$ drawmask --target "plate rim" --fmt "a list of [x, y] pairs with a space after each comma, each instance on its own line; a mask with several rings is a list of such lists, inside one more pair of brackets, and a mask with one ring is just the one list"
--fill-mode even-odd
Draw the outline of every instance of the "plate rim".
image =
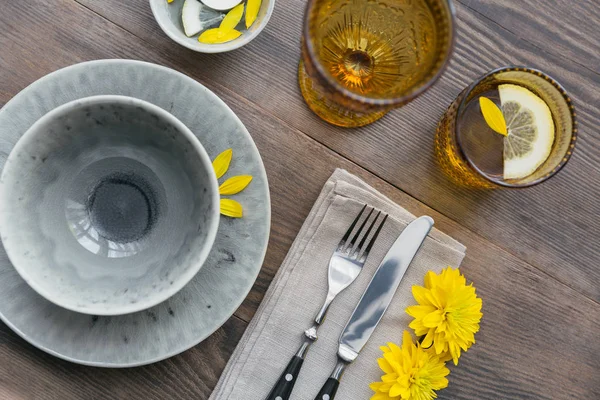
[[268, 246], [271, 229], [271, 215], [272, 211], [271, 204], [270, 189], [264, 163], [255, 142], [244, 124], [237, 115], [218, 95], [198, 81], [181, 72], [165, 66], [145, 61], [130, 59], [101, 59], [86, 61], [69, 65], [53, 71], [35, 80], [22, 89], [0, 108], [0, 119], [6, 111], [6, 107], [18, 97], [26, 96], [33, 85], [48, 81], [60, 72], [75, 67], [85, 68], [90, 65], [113, 64], [136, 64], [144, 68], [157, 68], [166, 73], [172, 74], [204, 90], [229, 112], [240, 126], [243, 133], [249, 140], [251, 148], [258, 154], [258, 163], [260, 167], [261, 177], [265, 181], [266, 191], [266, 234], [262, 241], [263, 247], [260, 257], [260, 266], [255, 277], [253, 278], [252, 283], [235, 304], [233, 312], [225, 317], [219, 320], [215, 329], [189, 344], [160, 356], [143, 361], [122, 363], [115, 363], [80, 360], [60, 353], [50, 348], [40, 344], [28, 336], [8, 320], [0, 309], [0, 320], [19, 336], [33, 346], [49, 354], [61, 359], [81, 365], [106, 368], [129, 368], [152, 364], [167, 359], [184, 352], [196, 346], [212, 335], [219, 329], [232, 317], [242, 304], [252, 289], [262, 269]]

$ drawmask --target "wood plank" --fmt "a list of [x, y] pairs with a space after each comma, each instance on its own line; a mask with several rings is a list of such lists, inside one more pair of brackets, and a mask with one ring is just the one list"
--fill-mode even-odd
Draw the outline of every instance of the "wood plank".
[[[600, 345], [596, 339], [600, 318], [600, 306], [453, 221], [443, 216], [298, 131], [222, 85], [204, 81], [233, 108], [251, 132], [264, 159], [271, 186], [273, 213], [272, 240], [261, 276], [249, 301], [237, 314], [250, 317], [326, 179], [336, 166], [347, 168], [414, 213], [430, 213], [435, 219], [438, 227], [466, 244], [469, 248], [463, 267], [464, 273], [473, 280], [484, 300], [484, 317], [477, 345], [461, 359], [460, 367], [453, 369], [450, 387], [439, 394], [441, 399], [476, 399], [521, 398], [541, 399], [574, 398], [587, 399], [600, 397], [600, 388], [596, 378], [600, 365]], [[11, 51], [3, 53], [0, 70], [20, 73], [0, 76], [0, 105], [5, 102], [32, 79], [82, 59], [128, 56], [153, 61], [188, 72], [189, 65], [170, 53], [143, 46], [144, 42], [68, 0], [62, 0], [50, 7], [33, 7], [29, 4], [13, 2], [0, 17], [1, 24], [17, 19], [15, 26], [28, 27], [11, 34], [5, 43], [0, 40], [0, 50], [11, 44]], [[0, 387], [27, 398], [57, 392], [62, 399], [104, 398], [110, 388], [116, 387], [116, 398], [205, 398], [217, 379], [209, 373], [196, 379], [194, 373], [203, 374], [209, 367], [199, 363], [198, 358], [211, 361], [214, 356], [207, 342], [180, 356], [151, 366], [124, 371], [82, 367], [55, 360], [25, 344], [3, 327], [0, 343]], [[240, 336], [233, 334], [221, 341], [220, 355], [225, 359]], [[50, 61], [43, 65], [27, 62], [33, 54]], [[43, 383], [28, 392], [32, 375]], [[54, 32], [44, 41], [38, 40], [42, 32]], [[76, 40], [67, 39], [76, 34], [84, 35]], [[100, 36], [107, 40], [91, 40]], [[194, 70], [190, 75], [199, 78]], [[76, 383], [70, 383], [74, 374]]]
[[[458, 3], [458, 35], [456, 50], [449, 67], [439, 82], [427, 93], [403, 108], [392, 112], [379, 122], [367, 127], [350, 131], [328, 125], [313, 115], [304, 104], [296, 85], [296, 67], [299, 55], [299, 41], [304, 2], [297, 0], [279, 0], [271, 21], [263, 33], [247, 46], [234, 52], [218, 55], [198, 54], [177, 45], [162, 33], [144, 0], [134, 0], [130, 2], [77, 0], [153, 45], [156, 49], [177, 59], [177, 65], [215, 90], [217, 84], [229, 88], [268, 112], [437, 210], [591, 298], [600, 302], [600, 270], [593, 267], [600, 257], [600, 249], [591, 238], [600, 237], [600, 174], [594, 173], [600, 166], [600, 111], [594, 106], [600, 103], [600, 75], [577, 64], [543, 51]], [[543, 69], [563, 83], [572, 95], [578, 110], [580, 129], [578, 147], [568, 166], [551, 180], [537, 187], [521, 191], [484, 192], [462, 189], [447, 181], [440, 171], [433, 156], [433, 135], [437, 121], [448, 105], [463, 88], [487, 70], [506, 64], [522, 64]]]
[[5, 325], [0, 322], [0, 399], [31, 400], [35, 399], [52, 400], [93, 399], [139, 399], [153, 400], [176, 399], [204, 399], [208, 398], [247, 324], [234, 316], [214, 334], [201, 344], [175, 357], [147, 366], [125, 369], [114, 369], [85, 367], [56, 358], [35, 348], [16, 335]]
[[525, 40], [544, 50], [579, 63], [596, 72], [600, 73], [600, 17], [600, 8], [598, 2], [593, 0], [579, 1], [551, 0], [457, 0], [461, 3], [471, 8]]

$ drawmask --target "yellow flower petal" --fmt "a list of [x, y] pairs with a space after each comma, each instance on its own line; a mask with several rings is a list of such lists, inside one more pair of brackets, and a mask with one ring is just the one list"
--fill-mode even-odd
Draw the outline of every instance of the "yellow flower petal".
[[508, 133], [505, 119], [502, 112], [498, 106], [494, 102], [488, 98], [481, 96], [479, 100], [481, 111], [485, 120], [489, 127], [498, 133], [507, 136]]
[[221, 178], [227, 171], [229, 167], [232, 157], [232, 149], [227, 149], [220, 154], [214, 159], [213, 164], [213, 168], [216, 174], [217, 179]]
[[413, 285], [412, 288], [412, 292], [413, 296], [417, 302], [421, 305], [425, 305], [429, 306], [433, 305], [428, 299], [427, 294], [429, 290], [421, 286]]
[[398, 396], [404, 391], [402, 386], [399, 384], [395, 384], [390, 388], [389, 395], [391, 397], [396, 397]]
[[423, 319], [423, 325], [426, 327], [430, 328], [434, 328], [438, 326], [443, 320], [444, 316], [443, 312], [441, 310], [437, 310], [433, 312], [426, 315]]
[[173, 2], [175, 0], [167, 0], [167, 1], [169, 4]]
[[242, 205], [238, 202], [234, 200], [230, 199], [220, 199], [220, 213], [226, 216], [236, 218], [240, 218], [243, 216], [243, 212]]
[[230, 10], [224, 18], [218, 28], [225, 30], [229, 30], [233, 29], [237, 26], [241, 19], [243, 14], [244, 8], [244, 4], [242, 3]]
[[422, 318], [428, 314], [435, 311], [436, 309], [435, 307], [427, 305], [419, 305], [415, 306], [411, 306], [407, 307], [406, 312], [411, 316], [415, 318]]
[[245, 19], [246, 28], [248, 28], [253, 24], [257, 17], [261, 4], [261, 0], [248, 0], [247, 3]]
[[213, 28], [205, 31], [199, 36], [198, 41], [202, 43], [211, 44], [215, 44], [224, 43], [235, 39], [241, 36], [241, 32], [234, 29], [230, 29], [226, 30], [219, 28]]
[[222, 195], [231, 195], [236, 194], [240, 192], [247, 187], [250, 182], [252, 181], [253, 177], [249, 175], [243, 175], [239, 176], [235, 176], [228, 179], [219, 187], [219, 193]]
[[426, 349], [431, 347], [433, 343], [434, 338], [434, 334], [435, 330], [434, 329], [430, 329], [425, 337], [422, 342], [422, 347]]
[[436, 281], [437, 275], [432, 271], [428, 271], [425, 276], [424, 282], [425, 284], [425, 288], [430, 289], [434, 286]]
[[393, 373], [394, 371], [393, 367], [390, 364], [385, 358], [380, 358], [376, 361], [378, 361], [378, 364], [381, 370], [387, 374]]

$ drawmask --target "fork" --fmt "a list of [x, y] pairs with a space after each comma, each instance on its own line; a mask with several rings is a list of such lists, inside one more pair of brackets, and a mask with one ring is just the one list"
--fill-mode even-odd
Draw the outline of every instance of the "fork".
[[[303, 342], [299, 349], [292, 358], [265, 400], [288, 400], [291, 394], [306, 355], [311, 344], [317, 340], [317, 330], [324, 320], [329, 307], [337, 295], [352, 283], [360, 273], [372, 248], [375, 241], [387, 218], [386, 213], [370, 239], [369, 236], [381, 214], [380, 210], [365, 231], [365, 227], [375, 209], [372, 208], [352, 238], [348, 241], [355, 227], [367, 209], [367, 205], [364, 205], [360, 212], [354, 220], [342, 238], [329, 261], [328, 278], [328, 294], [322, 307], [315, 318], [313, 326], [304, 332]], [[356, 245], [363, 232], [362, 240]]]

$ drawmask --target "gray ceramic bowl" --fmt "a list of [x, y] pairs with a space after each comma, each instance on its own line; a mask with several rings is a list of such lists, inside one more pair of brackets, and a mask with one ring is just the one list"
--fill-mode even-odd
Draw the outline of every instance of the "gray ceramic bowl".
[[201, 268], [214, 242], [219, 222], [217, 181], [209, 157], [195, 135], [176, 118], [161, 108], [144, 101], [124, 96], [94, 96], [64, 104], [40, 118], [20, 139], [10, 154], [0, 180], [0, 234], [9, 258], [23, 279], [41, 295], [58, 305], [74, 311], [97, 315], [113, 315], [135, 312], [158, 304], [180, 290]]
[[245, 45], [255, 38], [264, 28], [269, 20], [274, 8], [275, 0], [262, 0], [261, 6], [257, 17], [255, 21], [249, 29], [243, 31], [241, 36], [234, 40], [220, 44], [207, 44], [198, 42], [198, 35], [191, 37], [187, 37], [184, 32], [181, 20], [181, 13], [183, 6], [184, 0], [174, 0], [171, 4], [165, 0], [150, 0], [150, 5], [154, 16], [160, 27], [171, 39], [183, 46], [195, 51], [205, 53], [217, 53], [230, 51], [241, 47]]

